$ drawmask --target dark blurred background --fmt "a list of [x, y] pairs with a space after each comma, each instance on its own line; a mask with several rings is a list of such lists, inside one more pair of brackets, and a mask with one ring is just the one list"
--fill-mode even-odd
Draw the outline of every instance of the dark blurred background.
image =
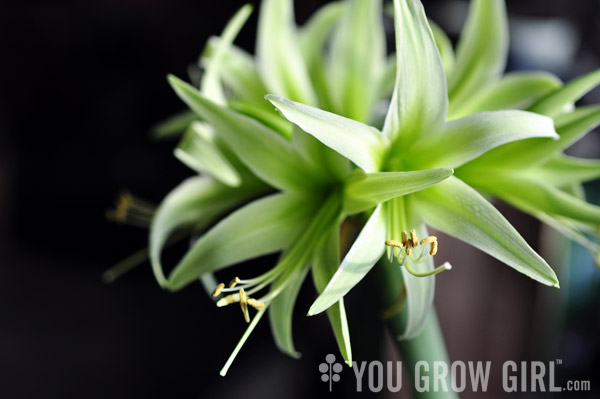
[[[303, 315], [314, 296], [313, 288], [305, 287], [298, 304], [294, 332], [302, 360], [292, 360], [279, 353], [273, 344], [266, 320], [254, 332], [225, 379], [217, 373], [243, 332], [245, 324], [236, 309], [216, 309], [199, 284], [174, 294], [159, 289], [146, 263], [109, 286], [101, 281], [102, 271], [146, 245], [147, 231], [106, 221], [105, 212], [122, 188], [156, 203], [191, 172], [171, 155], [176, 142], [155, 142], [148, 137], [151, 125], [184, 108], [164, 80], [168, 72], [185, 78], [210, 35], [218, 34], [243, 1], [110, 0], [106, 1], [4, 1], [0, 3], [0, 315], [0, 398], [148, 398], [273, 397], [340, 396], [353, 394], [354, 382], [349, 370], [330, 396], [316, 369], [327, 353], [338, 351], [324, 316], [305, 319]], [[464, 245], [442, 254], [459, 267], [437, 279], [437, 306], [452, 360], [563, 360], [559, 378], [592, 379], [592, 392], [599, 390], [599, 278], [589, 259], [575, 247], [567, 253], [545, 253], [560, 265], [570, 256], [573, 277], [561, 293], [543, 287]], [[600, 1], [514, 0], [507, 2], [511, 18], [511, 69], [545, 68], [567, 79], [600, 66]], [[358, 297], [370, 288], [365, 285], [349, 294], [350, 324], [356, 361], [392, 358], [390, 343], [382, 339], [381, 324]], [[424, 1], [427, 12], [456, 38], [466, 12], [466, 1]], [[538, 223], [503, 207], [531, 244], [539, 243], [540, 231]], [[302, 22], [326, 1], [296, 0], [297, 20]], [[255, 14], [235, 43], [249, 50], [253, 49], [256, 21]], [[588, 157], [598, 156], [598, 136], [590, 135], [586, 143], [572, 150]], [[505, 397], [493, 376], [489, 393], [463, 397]], [[585, 101], [600, 102], [597, 89]], [[553, 242], [552, 233], [544, 232], [545, 242]], [[597, 397], [581, 393], [569, 397]]]

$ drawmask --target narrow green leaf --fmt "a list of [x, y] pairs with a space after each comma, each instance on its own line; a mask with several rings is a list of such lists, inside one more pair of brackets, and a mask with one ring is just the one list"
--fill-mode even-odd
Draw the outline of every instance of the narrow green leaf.
[[492, 205], [473, 189], [454, 176], [445, 181], [413, 195], [415, 205], [427, 224], [474, 246], [512, 267], [516, 270], [546, 285], [558, 287], [558, 281], [554, 272], [540, 256], [531, 248], [514, 228]]
[[314, 315], [322, 312], [337, 302], [353, 288], [371, 269], [384, 252], [385, 233], [386, 233], [384, 213], [382, 211], [381, 206], [378, 206], [373, 213], [359, 235], [342, 262], [340, 266], [323, 291], [312, 305], [308, 312], [308, 315]]
[[577, 158], [564, 155], [559, 155], [551, 159], [539, 166], [528, 171], [527, 174], [534, 177], [538, 180], [547, 182], [558, 187], [566, 187], [576, 183], [583, 183], [600, 178], [600, 160], [594, 159], [589, 159]]
[[397, 67], [396, 82], [390, 106], [383, 130], [384, 134], [395, 142], [398, 136], [401, 145], [406, 146], [425, 134], [439, 129], [446, 120], [448, 104], [446, 78], [438, 50], [422, 6], [419, 0], [394, 0]]
[[368, 123], [378, 97], [377, 86], [372, 83], [378, 80], [384, 70], [386, 49], [385, 48], [385, 36], [382, 20], [382, 0], [350, 0], [347, 9], [334, 33], [329, 54], [327, 73], [333, 107], [334, 112], [359, 122]]
[[159, 140], [167, 139], [178, 136], [185, 131], [192, 122], [198, 120], [198, 116], [194, 112], [186, 110], [170, 117], [151, 128], [151, 134], [152, 138]]
[[530, 138], [559, 138], [554, 129], [553, 122], [551, 118], [524, 111], [510, 110], [508, 111], [492, 111], [479, 113], [447, 123], [442, 133], [433, 137], [423, 139], [411, 153], [411, 156], [418, 160], [418, 165], [412, 165], [423, 169], [437, 167], [458, 167], [499, 146], [510, 142]]
[[292, 321], [293, 311], [297, 296], [308, 270], [306, 267], [299, 267], [289, 279], [285, 289], [282, 290], [277, 297], [272, 300], [269, 315], [271, 328], [276, 344], [281, 351], [294, 358], [299, 358], [300, 354], [296, 350], [293, 342], [292, 333]]
[[543, 95], [560, 87], [562, 83], [555, 75], [544, 72], [516, 72], [507, 74], [500, 80], [483, 87], [457, 106], [453, 106], [451, 102], [448, 118], [451, 120], [461, 118], [478, 112], [508, 109], [522, 109], [527, 107]]
[[366, 172], [374, 172], [379, 171], [387, 146], [388, 140], [376, 129], [358, 122], [309, 106], [291, 101], [277, 96], [269, 95], [265, 97], [278, 108], [286, 118], [326, 145], [352, 161]]
[[224, 30], [219, 43], [207, 66], [201, 82], [201, 91], [209, 98], [213, 101], [221, 105], [225, 104], [225, 95], [221, 83], [221, 71], [226, 60], [226, 56], [235, 38], [245, 23], [252, 12], [253, 7], [247, 4], [238, 11], [230, 20]]
[[[264, 99], [264, 95], [269, 92], [265, 87], [256, 67], [253, 57], [242, 49], [232, 45], [229, 49], [225, 56], [225, 61], [222, 63], [221, 78], [226, 87], [230, 90], [235, 97], [243, 101], [249, 102], [266, 110], [271, 110], [270, 105]], [[202, 55], [201, 65], [210, 62], [218, 47], [221, 39], [217, 37], [213, 37], [209, 39]]]
[[[336, 224], [327, 235], [326, 239], [321, 243], [315, 252], [313, 260], [312, 271], [313, 280], [318, 294], [322, 293], [330, 279], [333, 277], [340, 263], [339, 226]], [[351, 368], [352, 364], [352, 354], [350, 336], [343, 298], [327, 309], [327, 315], [340, 351], [346, 362]]]
[[258, 26], [256, 54], [260, 73], [270, 92], [304, 103], [315, 105], [317, 101], [301, 52], [294, 17], [292, 0], [264, 0], [262, 3]]
[[253, 183], [247, 183], [237, 188], [232, 188], [217, 182], [206, 176], [189, 178], [172, 191], [163, 201], [157, 210], [153, 218], [150, 230], [150, 256], [153, 270], [156, 278], [161, 286], [166, 287], [168, 284], [162, 270], [161, 253], [169, 237], [177, 230], [185, 228], [201, 228], [209, 224], [233, 206], [264, 190], [264, 186]]
[[461, 34], [457, 47], [455, 67], [448, 79], [449, 101], [454, 106], [468, 98], [488, 84], [499, 80], [505, 68], [508, 51], [508, 25], [504, 0], [475, 0], [470, 3], [469, 12], [466, 23]]
[[191, 86], [171, 75], [169, 81], [180, 98], [207, 121], [224, 139], [237, 156], [260, 178], [271, 185], [284, 190], [299, 191], [306, 187], [310, 182], [306, 175], [302, 160], [294, 152], [291, 143], [283, 138], [277, 133], [253, 119], [212, 102]]
[[520, 203], [528, 204], [533, 209], [550, 214], [559, 215], [593, 225], [600, 225], [600, 207], [590, 204], [555, 187], [534, 178], [525, 175], [487, 174], [485, 176], [469, 177], [468, 182], [474, 186], [482, 189], [510, 203], [513, 198], [517, 199]]
[[241, 178], [239, 174], [222, 152], [215, 142], [214, 134], [209, 125], [198, 122], [193, 122], [188, 129], [180, 142], [174, 152], [176, 157], [190, 168], [200, 173], [207, 173], [223, 183], [232, 186], [239, 186], [241, 183]]
[[588, 92], [600, 84], [600, 69], [577, 78], [569, 82], [562, 87], [546, 95], [538, 100], [528, 108], [529, 111], [552, 117], [556, 117], [563, 111], [565, 107], [579, 99]]
[[349, 214], [357, 213], [372, 208], [378, 204], [385, 202], [393, 198], [412, 193], [429, 187], [444, 180], [453, 174], [453, 169], [435, 169], [429, 170], [406, 172], [386, 172], [366, 174], [361, 174], [347, 183], [345, 190], [345, 194], [344, 211]]
[[316, 207], [305, 198], [289, 194], [275, 194], [251, 203], [233, 213], [221, 221], [198, 240], [172, 272], [169, 279], [169, 288], [173, 290], [179, 289], [206, 272], [215, 271], [227, 266], [256, 257], [275, 252], [287, 247], [294, 241], [305, 226], [307, 219]]

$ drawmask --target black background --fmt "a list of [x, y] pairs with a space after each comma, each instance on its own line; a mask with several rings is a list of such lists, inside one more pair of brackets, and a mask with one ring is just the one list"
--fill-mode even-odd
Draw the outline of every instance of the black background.
[[[173, 294], [160, 290], [146, 264], [110, 286], [101, 282], [101, 272], [147, 243], [146, 231], [108, 222], [103, 215], [123, 187], [156, 203], [184, 178], [193, 174], [171, 155], [175, 142], [153, 142], [148, 135], [151, 125], [184, 108], [164, 80], [168, 72], [186, 78], [188, 65], [194, 62], [209, 35], [220, 33], [227, 20], [245, 2], [235, 1], [113, 0], [109, 1], [2, 1], [0, 8], [0, 398], [256, 397], [276, 397], [282, 392], [293, 399], [325, 391], [316, 371], [325, 354], [337, 350], [324, 318], [296, 319], [297, 346], [305, 356], [299, 361], [286, 358], [275, 349], [266, 321], [255, 331], [225, 380], [217, 374], [245, 327], [237, 309], [217, 310], [199, 286]], [[568, 18], [584, 33], [590, 51], [598, 58], [598, 1], [539, 1], [508, 1], [510, 11], [518, 14]], [[375, 358], [379, 347], [371, 342], [367, 331], [362, 339], [364, 350], [355, 345], [356, 359]], [[249, 50], [253, 48], [256, 14], [235, 43]], [[297, 20], [304, 21], [323, 1], [297, 0]], [[359, 306], [356, 314], [363, 319], [357, 331], [375, 319]], [[306, 287], [298, 308], [306, 310], [314, 293]], [[425, 1], [426, 8], [441, 2]]]

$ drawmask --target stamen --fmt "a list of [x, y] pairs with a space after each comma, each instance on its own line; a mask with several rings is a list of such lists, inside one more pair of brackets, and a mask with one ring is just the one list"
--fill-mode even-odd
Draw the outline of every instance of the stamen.
[[258, 311], [262, 311], [264, 309], [265, 305], [265, 303], [257, 300], [253, 298], [248, 298], [247, 303], [251, 306]]
[[221, 292], [225, 286], [224, 283], [219, 283], [221, 284], [218, 284], [214, 291], [213, 290], [212, 297], [216, 297], [220, 295], [221, 293]]
[[240, 299], [239, 294], [231, 294], [220, 299], [217, 303], [217, 307], [223, 307], [239, 301]]
[[437, 241], [433, 241], [431, 244], [430, 250], [429, 254], [433, 256], [437, 254], [438, 249], [438, 245]]
[[234, 288], [240, 281], [239, 277], [235, 277], [235, 278], [231, 280], [228, 284], [228, 288]]
[[115, 202], [115, 209], [107, 210], [106, 217], [110, 220], [120, 223], [129, 224], [141, 227], [148, 227], [150, 223], [156, 208], [155, 206], [139, 198], [133, 196], [128, 192], [124, 191], [119, 196]]
[[406, 255], [410, 256], [412, 252], [413, 247], [412, 242], [412, 240], [407, 240], [406, 243], [406, 250], [405, 248]]
[[415, 229], [410, 231], [411, 241], [412, 247], [415, 248], [418, 246], [418, 240]]
[[248, 310], [248, 306], [247, 297], [245, 292], [243, 288], [239, 290], [240, 304], [241, 309], [244, 315], [245, 320], [248, 324], [250, 321]]
[[404, 245], [406, 245], [406, 244], [408, 240], [408, 235], [406, 231], [402, 231], [401, 234], [401, 240]]
[[435, 236], [429, 236], [424, 239], [420, 241], [420, 245], [425, 245], [437, 241], [437, 237]]

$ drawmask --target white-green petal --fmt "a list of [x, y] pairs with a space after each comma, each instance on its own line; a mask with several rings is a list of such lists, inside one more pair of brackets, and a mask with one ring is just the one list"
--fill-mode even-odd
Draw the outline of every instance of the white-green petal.
[[378, 206], [372, 214], [356, 240], [344, 258], [339, 268], [333, 276], [325, 288], [312, 305], [308, 312], [309, 315], [315, 315], [327, 309], [345, 296], [371, 269], [383, 254], [384, 252], [386, 228], [385, 227], [385, 216], [380, 205]]
[[522, 109], [527, 107], [543, 95], [560, 87], [563, 83], [554, 75], [546, 72], [528, 71], [516, 72], [507, 74], [500, 80], [483, 87], [457, 106], [450, 105], [448, 119], [451, 120], [460, 118], [475, 113], [483, 111], [490, 111], [506, 109]]
[[588, 132], [600, 124], [600, 106], [590, 106], [580, 107], [567, 114], [563, 114], [555, 118], [555, 128], [560, 138], [556, 140], [543, 140], [535, 139], [518, 141], [494, 149], [466, 165], [467, 170], [477, 173], [483, 168], [509, 168], [515, 170], [520, 170], [542, 164], [571, 145]]
[[[234, 97], [250, 102], [254, 105], [262, 108], [268, 110], [272, 109], [268, 103], [264, 101], [264, 95], [269, 92], [265, 87], [259, 74], [256, 65], [252, 56], [240, 48], [232, 45], [226, 54], [225, 59], [221, 66], [221, 80], [232, 93]], [[221, 39], [217, 37], [212, 37], [208, 41], [202, 55], [201, 64], [209, 63], [219, 45]]]
[[419, 0], [394, 0], [397, 67], [396, 82], [390, 106], [383, 130], [386, 136], [395, 141], [397, 137], [402, 146], [410, 144], [423, 135], [438, 130], [446, 120], [448, 104], [446, 78], [438, 50], [422, 6]]
[[231, 19], [224, 30], [219, 43], [207, 66], [201, 82], [201, 91], [212, 100], [220, 104], [225, 104], [225, 94], [221, 82], [221, 72], [226, 61], [227, 54], [235, 38], [245, 23], [252, 12], [253, 7], [248, 4], [240, 9]]
[[179, 97], [187, 103], [190, 108], [200, 115], [214, 128], [217, 133], [246, 165], [251, 170], [260, 178], [266, 182], [280, 189], [292, 191], [301, 191], [310, 181], [306, 174], [303, 162], [295, 153], [291, 143], [269, 128], [253, 119], [212, 102], [190, 85], [170, 75], [169, 81]]
[[162, 287], [168, 285], [162, 269], [161, 254], [165, 244], [171, 235], [177, 230], [184, 228], [202, 228], [218, 218], [221, 214], [234, 205], [259, 192], [259, 187], [248, 187], [232, 188], [219, 183], [207, 176], [195, 177], [186, 180], [169, 194], [160, 205], [153, 218], [150, 230], [150, 238], [149, 242], [151, 263], [156, 279]]
[[554, 272], [542, 258], [531, 248], [509, 222], [480, 194], [456, 177], [451, 177], [445, 181], [430, 188], [414, 194], [415, 205], [427, 224], [439, 230], [455, 237], [476, 247], [542, 284], [558, 287], [558, 281]]
[[528, 204], [530, 208], [550, 214], [563, 216], [592, 225], [600, 225], [600, 208], [565, 192], [545, 182], [526, 175], [485, 174], [485, 176], [469, 177], [468, 182], [510, 203], [515, 198], [519, 203]]
[[385, 34], [383, 28], [381, 0], [350, 0], [343, 16], [334, 32], [329, 53], [327, 74], [333, 108], [336, 113], [364, 123], [369, 123], [374, 106], [378, 99], [377, 86], [372, 83], [378, 80], [383, 71], [385, 62]]
[[255, 201], [236, 211], [223, 220], [201, 237], [187, 253], [170, 275], [168, 288], [175, 290], [184, 286], [206, 272], [218, 270], [222, 268], [239, 262], [282, 250], [290, 245], [304, 228], [308, 219], [316, 207], [304, 198], [288, 194], [276, 194], [271, 196]]
[[291, 101], [285, 98], [272, 95], [265, 97], [278, 108], [286, 118], [323, 143], [349, 159], [366, 172], [376, 172], [380, 170], [389, 141], [377, 129], [347, 118], [309, 106]]
[[453, 174], [453, 169], [433, 169], [429, 170], [406, 172], [386, 172], [366, 174], [361, 173], [354, 176], [347, 183], [345, 188], [344, 207], [344, 211], [349, 214], [353, 214], [370, 209], [381, 203], [385, 202], [391, 199], [418, 191], [429, 187], [444, 180]]
[[450, 76], [454, 67], [455, 61], [455, 57], [453, 47], [451, 41], [441, 27], [429, 19], [429, 24], [433, 34], [442, 62], [442, 63], [446, 76]]
[[[336, 224], [327, 235], [325, 239], [316, 250], [313, 258], [312, 271], [313, 280], [318, 294], [322, 293], [327, 284], [337, 270], [340, 263], [339, 226]], [[351, 347], [350, 336], [343, 298], [327, 309], [327, 315], [340, 351], [346, 362], [349, 366], [352, 366], [352, 351]]]
[[310, 77], [315, 91], [318, 98], [319, 108], [327, 110], [331, 110], [331, 94], [329, 90], [329, 85], [327, 80], [325, 62], [323, 55], [332, 32], [347, 6], [346, 2], [333, 2], [320, 7], [317, 11], [304, 26], [300, 29], [299, 34], [301, 51]]
[[411, 158], [417, 159], [414, 166], [422, 168], [447, 167], [458, 167], [476, 158], [494, 148], [510, 142], [531, 138], [559, 138], [554, 129], [554, 124], [551, 118], [524, 111], [509, 110], [507, 111], [494, 111], [478, 113], [446, 124], [443, 132], [430, 138], [424, 138], [411, 152]]
[[562, 87], [546, 95], [538, 100], [528, 108], [529, 111], [553, 117], [560, 115], [563, 110], [568, 106], [579, 99], [588, 92], [600, 84], [600, 69], [577, 78], [569, 82]]
[[190, 123], [199, 119], [197, 115], [192, 111], [186, 110], [173, 115], [161, 122], [151, 128], [151, 134], [153, 138], [158, 140], [167, 139], [178, 136], [186, 130]]
[[239, 174], [222, 152], [216, 143], [214, 137], [214, 133], [208, 125], [198, 122], [192, 122], [174, 152], [176, 157], [190, 168], [200, 173], [206, 173], [225, 184], [232, 186], [239, 186], [241, 183], [241, 178]]
[[449, 101], [454, 107], [480, 90], [486, 85], [500, 79], [505, 67], [508, 53], [508, 25], [504, 0], [472, 0], [470, 5], [468, 17], [457, 46], [455, 67], [448, 79]]
[[276, 345], [282, 352], [294, 358], [299, 358], [300, 354], [296, 351], [293, 340], [292, 331], [292, 319], [294, 307], [298, 293], [309, 269], [305, 267], [299, 267], [290, 278], [285, 288], [280, 292], [278, 296], [271, 301], [269, 316], [271, 328]]
[[561, 188], [571, 186], [575, 184], [591, 181], [600, 178], [600, 160], [596, 159], [588, 159], [572, 157], [564, 155], [559, 155], [528, 171], [527, 174], [534, 177], [540, 181], [544, 181]]
[[264, 0], [261, 7], [258, 26], [256, 54], [260, 74], [270, 92], [293, 99], [300, 102], [316, 105], [317, 100], [302, 56], [294, 17], [292, 0]]

